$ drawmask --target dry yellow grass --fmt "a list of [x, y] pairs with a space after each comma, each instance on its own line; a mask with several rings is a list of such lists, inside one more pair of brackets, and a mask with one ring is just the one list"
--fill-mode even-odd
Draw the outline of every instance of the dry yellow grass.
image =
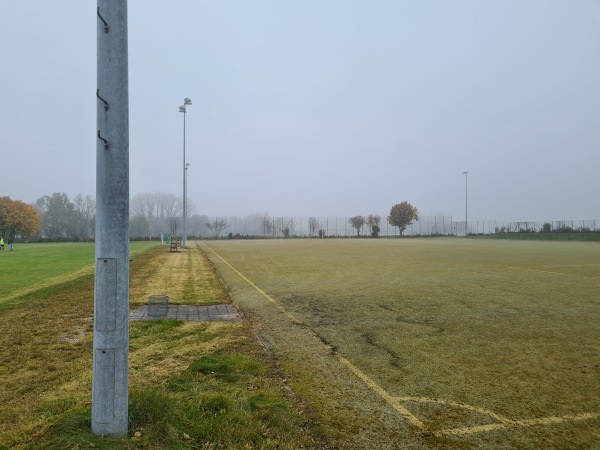
[[[147, 303], [149, 295], [168, 295], [170, 304], [207, 305], [227, 303], [229, 300], [218, 279], [214, 276], [212, 268], [203, 255], [198, 251], [194, 242], [189, 240], [188, 247], [176, 252], [164, 251], [164, 247], [154, 255], [152, 259], [136, 270], [136, 277], [131, 279], [130, 286], [130, 305], [134, 307]], [[193, 278], [190, 274], [194, 274]]]
[[243, 311], [261, 325], [262, 338], [290, 376], [293, 388], [320, 411], [329, 431], [340, 439], [365, 448], [593, 448], [600, 440], [600, 376], [599, 329], [600, 247], [596, 243], [476, 241], [456, 239], [233, 241], [206, 242], [216, 252], [211, 257]]
[[[76, 284], [65, 285], [64, 289], [43, 300], [30, 300], [24, 305], [0, 315], [0, 405], [0, 442], [20, 440], [15, 436], [42, 433], [48, 425], [43, 409], [45, 399], [60, 398], [54, 391], [65, 385], [69, 385], [91, 366], [90, 355], [93, 327], [93, 278], [87, 275]], [[79, 381], [76, 388], [77, 395], [71, 400], [75, 403], [85, 403], [86, 391]]]

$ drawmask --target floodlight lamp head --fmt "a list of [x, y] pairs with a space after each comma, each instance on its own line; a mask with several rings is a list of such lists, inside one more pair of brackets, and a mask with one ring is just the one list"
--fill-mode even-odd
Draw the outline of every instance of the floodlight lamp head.
[[462, 173], [466, 175], [468, 174], [468, 171], [463, 171]]
[[186, 163], [185, 169], [187, 170], [190, 165], [190, 163]]
[[184, 100], [184, 105], [192, 105], [192, 103], [191, 99], [190, 99], [186, 97]]
[[186, 110], [185, 106], [180, 106], [179, 108], [179, 112], [186, 113]]

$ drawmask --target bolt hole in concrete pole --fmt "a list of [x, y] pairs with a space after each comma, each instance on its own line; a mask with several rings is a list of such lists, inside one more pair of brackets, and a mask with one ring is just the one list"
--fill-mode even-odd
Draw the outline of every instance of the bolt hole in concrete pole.
[[127, 0], [97, 0], [97, 86], [96, 207], [96, 262], [94, 304], [94, 326], [92, 396], [92, 430], [93, 434], [120, 437], [127, 435], [128, 421], [128, 356], [129, 334], [129, 144], [127, 22]]

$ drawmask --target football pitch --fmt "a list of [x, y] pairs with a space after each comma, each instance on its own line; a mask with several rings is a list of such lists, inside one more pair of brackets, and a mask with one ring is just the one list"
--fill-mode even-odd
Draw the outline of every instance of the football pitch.
[[444, 239], [322, 239], [254, 241], [208, 241], [198, 245], [211, 259], [238, 304], [254, 325], [260, 341], [277, 359], [293, 390], [319, 412], [328, 432], [343, 441], [365, 448], [595, 448], [600, 439], [600, 247], [597, 243]]

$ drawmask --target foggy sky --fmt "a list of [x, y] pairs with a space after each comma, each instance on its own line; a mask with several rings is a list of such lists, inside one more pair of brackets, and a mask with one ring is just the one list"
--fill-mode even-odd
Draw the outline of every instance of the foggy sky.
[[[391, 205], [407, 200], [423, 215], [445, 214], [461, 219], [465, 211], [465, 175], [467, 170], [469, 220], [533, 220], [600, 219], [600, 2], [595, 0], [427, 0], [177, 1], [129, 0], [130, 193], [167, 192], [182, 195], [183, 115], [177, 111], [185, 96], [193, 100], [186, 117], [186, 150], [189, 167], [188, 194], [200, 214], [225, 216], [267, 212], [273, 215], [317, 216], [388, 215]], [[95, 194], [96, 110], [96, 2], [76, 0], [0, 0], [0, 54], [2, 58], [0, 112], [1, 163], [0, 194], [28, 202], [56, 192]]]

